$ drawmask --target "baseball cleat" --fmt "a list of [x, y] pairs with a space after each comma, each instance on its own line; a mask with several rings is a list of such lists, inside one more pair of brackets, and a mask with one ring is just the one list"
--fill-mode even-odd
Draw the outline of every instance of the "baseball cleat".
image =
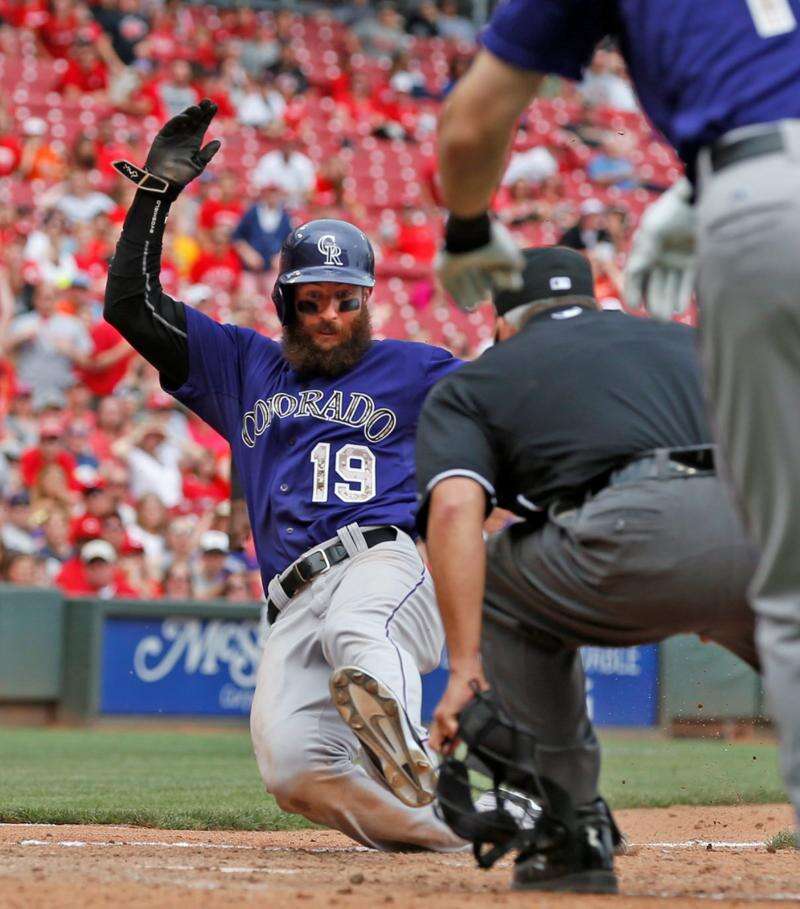
[[333, 701], [346, 724], [355, 733], [379, 774], [394, 794], [405, 804], [411, 807], [422, 807], [434, 801], [437, 775], [432, 762], [400, 703], [390, 689], [377, 679], [357, 667], [347, 666], [334, 671], [329, 682]]

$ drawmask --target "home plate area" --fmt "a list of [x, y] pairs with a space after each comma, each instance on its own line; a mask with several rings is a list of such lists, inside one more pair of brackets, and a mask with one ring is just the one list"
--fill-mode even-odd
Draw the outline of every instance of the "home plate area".
[[[575, 896], [513, 893], [509, 890], [510, 869], [507, 861], [486, 872], [476, 868], [470, 854], [440, 855], [425, 853], [386, 854], [359, 847], [340, 834], [324, 830], [285, 832], [171, 831], [126, 827], [30, 825], [0, 825], [0, 905], [4, 907], [183, 906], [292, 906], [391, 907], [532, 906], [567, 906], [575, 903]], [[628, 854], [617, 859], [621, 895], [580, 898], [582, 906], [640, 906], [644, 900], [668, 899], [670, 907], [699, 906], [709, 903], [754, 906], [800, 901], [800, 857], [794, 849], [769, 851], [765, 843], [771, 835], [792, 825], [788, 805], [713, 807], [676, 806], [672, 808], [619, 810], [617, 817], [631, 844]]]

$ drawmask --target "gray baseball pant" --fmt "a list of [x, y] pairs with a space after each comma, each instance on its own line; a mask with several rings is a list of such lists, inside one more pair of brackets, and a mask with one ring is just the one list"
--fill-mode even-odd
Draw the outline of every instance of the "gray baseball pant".
[[781, 123], [786, 151], [740, 161], [713, 174], [706, 152], [699, 159], [698, 244], [698, 297], [701, 305], [703, 349], [714, 416], [728, 471], [748, 529], [762, 554], [749, 592], [757, 617], [757, 640], [772, 710], [781, 732], [781, 759], [784, 778], [800, 824], [800, 120]]
[[579, 645], [630, 646], [686, 632], [700, 633], [727, 647], [754, 667], [758, 664], [753, 636], [755, 622], [745, 594], [756, 560], [723, 483], [712, 475], [667, 479], [648, 479], [608, 487], [577, 508], [559, 512], [554, 509], [543, 528], [532, 531], [524, 524], [512, 526], [489, 540], [482, 645], [486, 677], [504, 709], [537, 736], [536, 768], [568, 791], [577, 805], [597, 798], [600, 763], [599, 746], [586, 710], [585, 679], [578, 649]]

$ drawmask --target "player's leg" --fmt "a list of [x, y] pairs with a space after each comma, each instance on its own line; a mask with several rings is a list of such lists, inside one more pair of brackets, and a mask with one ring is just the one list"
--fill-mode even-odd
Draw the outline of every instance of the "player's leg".
[[370, 777], [358, 763], [360, 744], [341, 719], [329, 696], [330, 668], [323, 656], [319, 635], [320, 619], [331, 585], [335, 584], [338, 568], [317, 581], [288, 605], [267, 636], [251, 713], [251, 737], [262, 779], [283, 810], [302, 814], [310, 820], [340, 830], [365, 845], [385, 849], [416, 847], [443, 850], [462, 848], [460, 841], [435, 817], [431, 808], [411, 809], [399, 802], [390, 791]]
[[367, 748], [370, 756], [397, 796], [411, 805], [424, 804], [432, 799], [435, 780], [432, 758], [426, 753], [427, 734], [420, 720], [422, 688], [420, 674], [438, 666], [444, 638], [436, 606], [431, 579], [411, 539], [403, 534], [396, 543], [386, 543], [353, 557], [333, 596], [324, 619], [323, 640], [326, 658], [332, 669], [332, 690], [342, 715]]
[[736, 494], [749, 528], [762, 553], [751, 591], [758, 619], [758, 642], [771, 706], [780, 727], [784, 777], [800, 823], [800, 698], [800, 597], [800, 423], [796, 414], [800, 392], [800, 263], [796, 240], [800, 227], [800, 135], [796, 129], [786, 135], [791, 147], [788, 153], [743, 161], [713, 175], [702, 173], [699, 209], [699, 259], [698, 292], [701, 305], [704, 354], [716, 425]]
[[577, 828], [568, 840], [542, 851], [533, 846], [521, 854], [513, 869], [515, 889], [583, 889], [594, 892], [616, 892], [617, 883], [614, 871], [614, 852], [624, 849], [624, 840], [598, 790], [600, 763], [599, 746], [587, 711], [584, 673], [579, 652], [551, 634], [522, 628], [511, 616], [526, 598], [527, 584], [517, 588], [508, 584], [508, 577], [519, 576], [511, 547], [489, 547], [482, 641], [482, 664], [495, 699], [514, 722], [534, 735], [537, 743], [531, 757], [538, 773], [569, 793], [576, 812]]

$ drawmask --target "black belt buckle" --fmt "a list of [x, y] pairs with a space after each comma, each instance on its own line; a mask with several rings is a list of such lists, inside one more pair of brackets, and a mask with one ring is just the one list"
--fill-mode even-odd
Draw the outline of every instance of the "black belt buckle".
[[[319, 548], [294, 565], [293, 571], [300, 583], [305, 584], [309, 582], [317, 576], [331, 568], [331, 563], [326, 552]], [[308, 575], [303, 574], [306, 567], [308, 570]]]

